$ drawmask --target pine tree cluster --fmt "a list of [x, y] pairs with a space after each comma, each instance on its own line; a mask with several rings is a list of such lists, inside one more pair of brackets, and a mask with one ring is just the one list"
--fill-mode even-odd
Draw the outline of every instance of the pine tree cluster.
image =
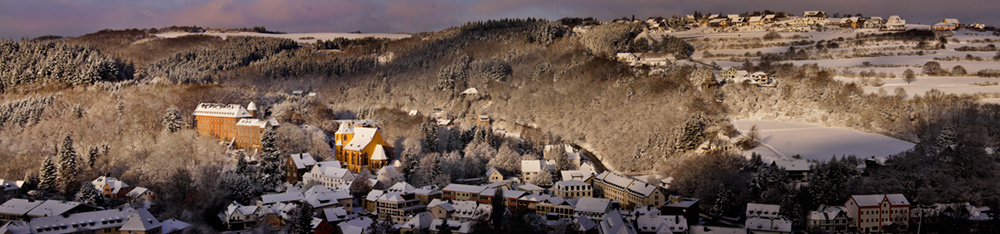
[[122, 80], [130, 78], [128, 72], [121, 72], [126, 66], [111, 57], [100, 53], [97, 49], [60, 42], [49, 41], [43, 42], [16, 42], [8, 40], [0, 40], [0, 67], [0, 91], [9, 89], [15, 86], [37, 82], [64, 82], [71, 85], [88, 84], [104, 80]]

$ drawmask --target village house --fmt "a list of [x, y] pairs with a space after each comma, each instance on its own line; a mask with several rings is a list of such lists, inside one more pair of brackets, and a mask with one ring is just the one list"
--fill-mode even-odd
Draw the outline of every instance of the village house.
[[844, 233], [857, 231], [857, 227], [854, 225], [853, 220], [849, 218], [846, 211], [846, 207], [840, 206], [830, 206], [822, 205], [815, 211], [811, 211], [807, 217], [806, 225], [808, 230], [811, 231], [829, 233]]
[[839, 25], [844, 28], [857, 28], [858, 26], [858, 22], [859, 18], [857, 17], [844, 17], [846, 18], [841, 18], [839, 22]]
[[885, 22], [881, 17], [877, 16], [873, 16], [868, 18], [863, 21], [863, 28], [876, 28], [874, 29], [882, 28]]
[[227, 226], [229, 230], [240, 230], [257, 225], [258, 218], [263, 212], [260, 206], [253, 205], [251, 206], [245, 206], [233, 201], [228, 207], [224, 214], [225, 218], [224, 222]]
[[348, 211], [353, 212], [353, 198], [347, 190], [332, 190], [322, 185], [316, 185], [303, 193], [303, 203], [308, 204], [317, 210], [329, 208], [343, 207]]
[[442, 190], [443, 195], [442, 196], [443, 199], [449, 199], [459, 201], [478, 201], [479, 193], [486, 189], [486, 187], [474, 185], [457, 184], [453, 183], [448, 185], [444, 188]]
[[617, 53], [616, 55], [616, 59], [619, 61], [636, 61], [640, 60], [640, 57], [633, 53]]
[[22, 220], [26, 221], [33, 218], [42, 217], [58, 216], [99, 210], [100, 208], [77, 202], [54, 200], [36, 200], [15, 198], [7, 201], [0, 205], [0, 222], [6, 222], [16, 220]]
[[0, 233], [6, 234], [53, 233], [125, 233], [146, 233], [151, 234], [166, 233], [183, 230], [191, 225], [176, 220], [162, 224], [145, 209], [136, 210], [129, 207], [122, 208], [44, 217], [34, 218], [29, 222], [18, 220], [9, 223], [0, 228]]
[[614, 210], [609, 212], [605, 218], [601, 219], [597, 227], [598, 233], [630, 234], [638, 234], [634, 227], [626, 220], [624, 218], [618, 210]]
[[383, 195], [384, 195], [384, 190], [373, 189], [366, 195], [365, 200], [362, 201], [362, 206], [364, 211], [368, 213], [373, 213], [377, 211], [378, 205], [377, 207], [378, 202], [377, 202], [379, 198]]
[[635, 218], [636, 230], [640, 233], [644, 234], [677, 233], [687, 233], [689, 229], [688, 226], [688, 222], [683, 216], [671, 215], [642, 215]]
[[257, 107], [252, 101], [246, 108], [235, 104], [204, 103], [200, 103], [193, 113], [198, 131], [200, 135], [212, 135], [217, 137], [224, 141], [230, 142], [233, 149], [243, 149], [249, 151], [255, 152], [261, 148], [260, 142], [261, 136], [265, 129], [278, 126], [277, 120], [272, 119], [262, 120], [257, 118]]
[[898, 15], [891, 15], [886, 21], [883, 28], [884, 30], [893, 31], [905, 30], [905, 27], [906, 21], [901, 19]]
[[579, 180], [569, 180], [565, 181], [560, 181], [556, 183], [553, 187], [554, 195], [562, 198], [569, 199], [579, 197], [591, 197], [593, 194], [593, 189], [591, 185], [583, 181]]
[[811, 163], [804, 159], [794, 160], [788, 160], [781, 159], [772, 161], [771, 166], [781, 168], [785, 170], [787, 175], [787, 181], [795, 183], [802, 183], [809, 182], [809, 175]]
[[278, 203], [289, 203], [293, 202], [300, 203], [305, 199], [304, 195], [295, 187], [291, 187], [283, 193], [272, 194], [268, 194], [262, 195], [260, 200], [257, 201], [257, 205], [260, 206], [270, 205]]
[[441, 231], [442, 228], [447, 228], [451, 230], [446, 232], [460, 234], [466, 234], [474, 232], [472, 227], [475, 222], [469, 221], [464, 221], [448, 219], [436, 219], [431, 221], [430, 227], [428, 229], [430, 233], [445, 233], [445, 231]]
[[395, 159], [392, 146], [386, 141], [382, 132], [375, 122], [369, 121], [341, 121], [339, 128], [334, 134], [335, 142], [335, 154], [336, 160], [342, 162], [346, 168], [353, 172], [358, 173], [362, 171], [376, 171], [385, 166]]
[[127, 220], [121, 227], [120, 230], [122, 234], [159, 234], [164, 233], [161, 223], [150, 213], [145, 209], [139, 209], [132, 213]]
[[311, 181], [325, 186], [329, 188], [335, 188], [344, 185], [348, 185], [355, 180], [355, 175], [349, 170], [341, 167], [339, 162], [333, 161], [327, 161], [325, 162], [321, 162], [314, 166], [311, 171], [303, 174], [303, 182], [308, 183]]
[[433, 220], [439, 220], [429, 212], [423, 212], [417, 214], [406, 223], [400, 226], [399, 231], [401, 233], [419, 233], [420, 230], [428, 230]]
[[401, 182], [388, 189], [377, 201], [377, 211], [379, 219], [387, 220], [400, 224], [408, 222], [410, 216], [426, 211], [426, 205], [420, 203], [420, 199], [415, 196], [414, 192], [415, 188], [405, 182]]
[[511, 211], [516, 211], [522, 207], [526, 207], [526, 204], [521, 204], [519, 199], [528, 193], [522, 191], [508, 190], [501, 190], [504, 205]]
[[759, 26], [764, 25], [765, 21], [764, 21], [762, 16], [753, 16], [752, 17], [751, 16], [747, 22], [749, 26]]
[[486, 222], [490, 220], [490, 216], [492, 212], [492, 204], [487, 204], [479, 203], [471, 201], [450, 201], [454, 209], [450, 216], [451, 219], [463, 221], [475, 221]]
[[575, 211], [574, 215], [578, 217], [586, 217], [593, 220], [599, 220], [604, 218], [611, 211], [613, 202], [611, 199], [599, 198], [585, 197], [576, 198], [577, 200], [574, 207]]
[[765, 233], [790, 234], [792, 223], [788, 219], [783, 216], [779, 215], [780, 211], [780, 205], [748, 203], [746, 213], [745, 228], [751, 233]]
[[777, 19], [775, 14], [768, 14], [763, 17], [763, 21], [766, 23], [772, 23], [776, 21]]
[[485, 174], [488, 182], [501, 182], [504, 180], [503, 176], [496, 168], [492, 167], [490, 167], [486, 172]]
[[454, 206], [448, 201], [439, 199], [433, 199], [427, 206], [427, 211], [432, 215], [434, 219], [442, 219], [449, 218], [456, 210]]
[[581, 164], [581, 153], [569, 144], [562, 144], [560, 145], [548, 145], [544, 146], [543, 151], [543, 158], [551, 158], [547, 155], [554, 152], [555, 147], [563, 147], [566, 157], [570, 164], [578, 168]]
[[587, 182], [593, 185], [595, 196], [599, 196], [619, 201], [622, 207], [626, 209], [631, 209], [636, 206], [659, 205], [665, 201], [666, 197], [662, 190], [656, 185], [650, 184], [609, 171], [606, 171], [596, 176], [590, 178]]
[[13, 181], [2, 179], [0, 179], [0, 188], [3, 188], [0, 191], [0, 199], [3, 199], [7, 197], [13, 197], [22, 194], [22, 187], [24, 183], [23, 181]]
[[579, 200], [575, 199], [564, 199], [560, 197], [553, 196], [549, 196], [544, 199], [540, 200], [532, 205], [529, 205], [529, 209], [533, 210], [538, 214], [544, 217], [550, 215], [558, 215], [559, 218], [570, 218], [574, 217], [575, 213], [575, 203]]
[[336, 208], [329, 208], [321, 210], [321, 216], [325, 221], [331, 225], [335, 225], [340, 222], [346, 220], [348, 217], [348, 211], [340, 206]]
[[316, 160], [308, 153], [302, 153], [300, 154], [291, 154], [286, 162], [285, 168], [286, 174], [286, 180], [288, 183], [295, 184], [301, 181], [304, 174], [312, 169], [312, 167], [316, 164]]
[[667, 215], [681, 215], [685, 217], [692, 225], [697, 223], [701, 210], [699, 204], [699, 199], [691, 198], [684, 198], [680, 196], [669, 196], [668, 201], [664, 203], [660, 206], [660, 214]]
[[821, 11], [804, 11], [803, 16], [801, 17], [817, 21], [826, 20], [827, 16], [825, 12]]
[[436, 186], [430, 185], [415, 189], [414, 192], [415, 196], [420, 199], [420, 204], [427, 204], [433, 200], [433, 199], [437, 199], [442, 197], [442, 193]]
[[521, 179], [524, 181], [531, 181], [540, 173], [549, 173], [550, 175], [556, 171], [556, 166], [554, 161], [546, 160], [521, 160]]
[[845, 204], [847, 214], [857, 225], [858, 231], [867, 232], [881, 232], [886, 230], [886, 228], [893, 228], [897, 230], [907, 230], [910, 214], [910, 204], [906, 198], [901, 194], [874, 194], [870, 195], [852, 195]]
[[107, 176], [101, 176], [91, 182], [97, 191], [102, 191], [105, 198], [112, 199], [118, 199], [125, 198], [127, 193], [133, 189], [129, 185], [113, 177]]

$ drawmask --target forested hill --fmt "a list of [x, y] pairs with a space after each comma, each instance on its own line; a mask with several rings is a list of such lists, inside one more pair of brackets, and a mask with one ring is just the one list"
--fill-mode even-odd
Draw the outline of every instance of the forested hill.
[[[326, 41], [302, 45], [288, 39], [234, 36], [226, 38], [198, 35], [162, 39], [144, 30], [107, 30], [78, 37], [0, 43], [4, 63], [0, 67], [0, 78], [7, 102], [38, 92], [51, 93], [67, 87], [88, 87], [113, 94], [120, 105], [132, 105], [116, 91], [154, 87], [180, 89], [188, 96], [162, 99], [186, 112], [199, 102], [245, 103], [251, 100], [272, 109], [266, 112], [289, 121], [294, 116], [313, 126], [329, 127], [328, 120], [341, 116], [357, 116], [364, 109], [423, 110], [443, 107], [449, 117], [469, 123], [479, 114], [489, 114], [499, 128], [521, 132], [529, 151], [540, 155], [540, 144], [557, 142], [578, 143], [597, 153], [611, 168], [624, 172], [668, 171], [690, 156], [696, 147], [721, 135], [738, 136], [729, 121], [732, 116], [765, 115], [796, 117], [811, 113], [824, 113], [835, 124], [919, 142], [935, 138], [947, 121], [992, 121], [991, 110], [954, 95], [916, 99], [877, 98], [863, 94], [857, 87], [834, 82], [825, 68], [763, 62], [749, 66], [787, 78], [782, 86], [770, 91], [739, 85], [713, 86], [702, 83], [712, 70], [702, 66], [674, 65], [661, 68], [631, 67], [614, 59], [615, 53], [644, 51], [648, 54], [685, 58], [693, 53], [691, 45], [674, 37], [635, 39], [645, 28], [644, 23], [620, 22], [607, 23], [526, 19], [501, 19], [467, 24], [437, 32], [419, 33], [409, 38], [396, 40], [370, 38]], [[300, 100], [272, 94], [291, 90], [311, 90], [319, 94], [317, 100]], [[992, 126], [974, 130], [993, 140], [999, 131]], [[941, 109], [979, 113], [966, 117], [937, 111]], [[467, 96], [459, 93], [468, 88], [477, 88], [481, 95]], [[977, 144], [992, 145], [999, 141], [979, 140]], [[569, 25], [587, 25], [575, 29]], [[946, 126], [968, 126], [952, 123]]]

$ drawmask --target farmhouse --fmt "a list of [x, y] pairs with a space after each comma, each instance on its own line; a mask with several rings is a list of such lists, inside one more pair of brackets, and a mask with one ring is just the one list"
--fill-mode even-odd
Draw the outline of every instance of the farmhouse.
[[822, 11], [805, 11], [803, 14], [802, 18], [810, 19], [815, 21], [824, 20], [826, 19], [826, 13]]
[[883, 26], [883, 30], [895, 31], [900, 30], [904, 30], [905, 28], [905, 23], [906, 21], [901, 19], [898, 15], [891, 15], [887, 20]]
[[197, 129], [200, 135], [212, 135], [217, 137], [224, 141], [229, 141], [233, 149], [253, 150], [255, 152], [261, 148], [260, 142], [261, 136], [265, 129], [280, 125], [273, 118], [265, 120], [257, 119], [257, 107], [252, 101], [246, 108], [235, 104], [200, 103], [193, 113], [196, 123]]
[[811, 231], [831, 233], [841, 233], [851, 231], [856, 231], [857, 229], [854, 222], [847, 216], [846, 207], [840, 206], [831, 206], [821, 205], [817, 211], [811, 211], [807, 217], [807, 228]]
[[316, 160], [308, 153], [304, 153], [300, 154], [291, 154], [289, 158], [286, 162], [285, 168], [286, 174], [286, 181], [294, 185], [303, 179], [303, 175], [307, 172], [311, 170], [314, 165], [316, 164]]
[[112, 199], [117, 199], [124, 198], [126, 194], [132, 190], [132, 187], [125, 183], [113, 177], [107, 176], [101, 176], [91, 182], [98, 191], [102, 191], [104, 197]]

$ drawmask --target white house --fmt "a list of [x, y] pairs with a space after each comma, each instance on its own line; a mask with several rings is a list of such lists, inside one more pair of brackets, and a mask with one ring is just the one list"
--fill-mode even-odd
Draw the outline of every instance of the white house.
[[540, 173], [544, 172], [552, 174], [556, 170], [556, 166], [553, 161], [541, 160], [521, 160], [521, 171], [522, 169], [521, 179], [524, 181], [532, 181], [532, 179]]
[[887, 20], [885, 24], [883, 29], [886, 30], [895, 31], [900, 30], [904, 30], [905, 28], [906, 21], [901, 19], [898, 15], [891, 15]]
[[343, 185], [349, 185], [355, 178], [354, 174], [350, 172], [350, 170], [340, 167], [338, 163], [332, 163], [328, 164], [324, 162], [320, 162], [309, 172], [304, 174], [303, 179], [304, 183], [309, 183], [311, 181], [321, 184], [327, 187], [337, 187]]

